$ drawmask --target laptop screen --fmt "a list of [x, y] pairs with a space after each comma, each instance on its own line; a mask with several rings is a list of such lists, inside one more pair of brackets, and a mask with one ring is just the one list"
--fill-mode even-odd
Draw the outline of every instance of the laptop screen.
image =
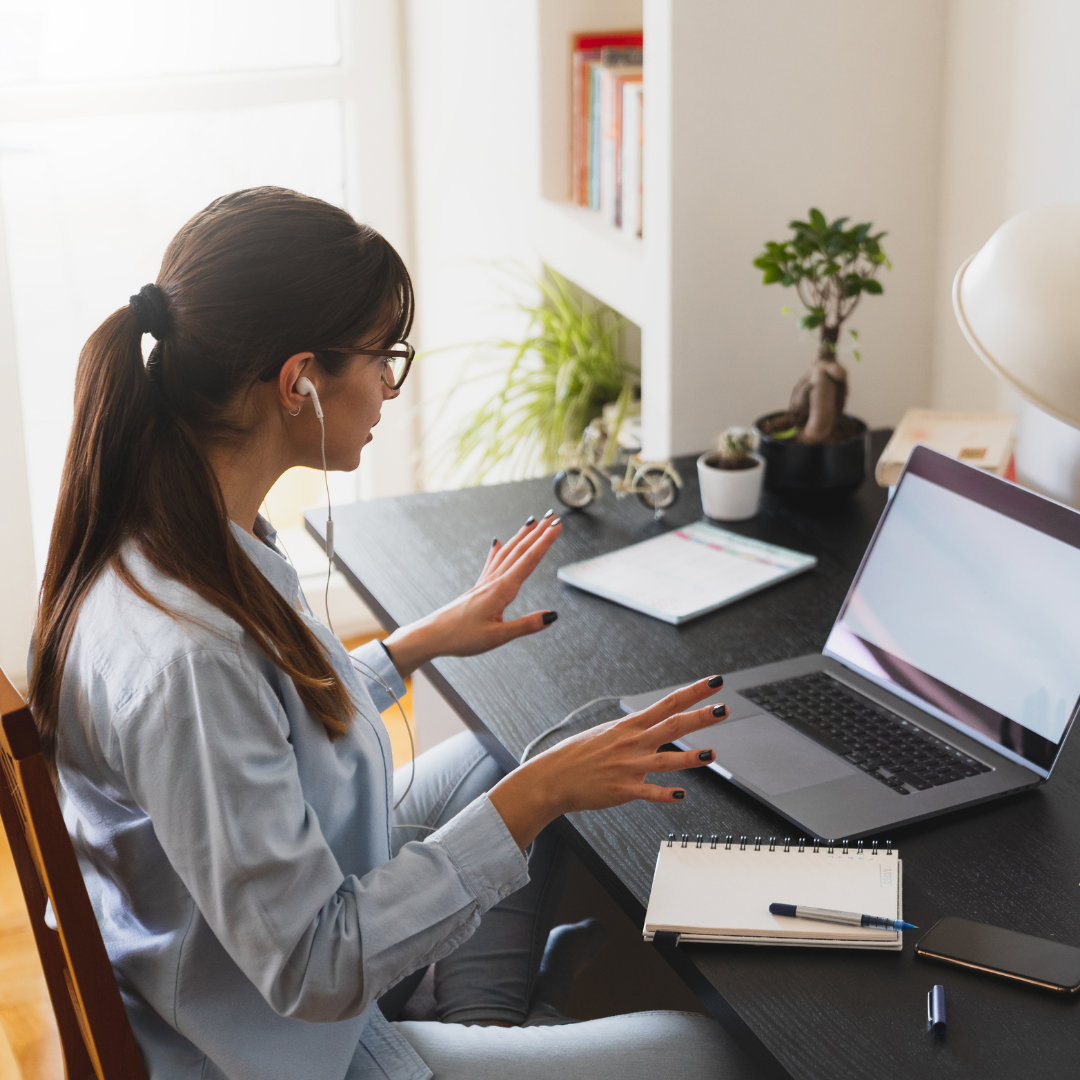
[[1080, 705], [1080, 513], [970, 466], [918, 446], [877, 529], [826, 644], [824, 653], [985, 743], [1047, 775]]

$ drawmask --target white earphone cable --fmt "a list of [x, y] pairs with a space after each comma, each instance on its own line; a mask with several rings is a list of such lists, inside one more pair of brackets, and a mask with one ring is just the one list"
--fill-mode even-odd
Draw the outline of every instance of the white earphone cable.
[[[334, 526], [326, 454], [326, 437], [325, 422], [315, 389], [310, 385], [310, 391], [320, 427], [320, 446], [327, 501], [326, 539], [327, 571], [324, 592], [324, 604], [327, 626], [336, 636], [330, 611], [329, 592], [333, 566], [334, 538]], [[405, 725], [410, 747], [409, 757], [410, 775], [405, 789], [393, 805], [396, 810], [413, 786], [416, 770], [416, 747], [411, 725], [399, 698], [392, 688], [375, 670], [349, 652], [349, 659], [356, 668], [362, 670], [387, 693], [397, 708]], [[428, 828], [417, 824], [416, 828]]]
[[609, 695], [595, 698], [578, 707], [558, 722], [552, 725], [540, 733], [526, 745], [521, 754], [519, 762], [524, 763], [538, 745], [548, 736], [568, 726], [577, 715], [594, 705], [609, 702], [616, 702], [620, 700], [620, 695]]
[[334, 536], [334, 525], [332, 515], [332, 506], [328, 478], [328, 473], [326, 455], [326, 442], [325, 423], [323, 417], [317, 413], [317, 418], [320, 425], [320, 444], [328, 513], [326, 525], [326, 537], [327, 571], [324, 589], [324, 606], [329, 628], [334, 631], [330, 613], [329, 600], [329, 592], [333, 566]]
[[[323, 593], [323, 606], [326, 611], [326, 624], [335, 636], [334, 621], [330, 616], [330, 576], [334, 571], [334, 509], [330, 499], [330, 483], [326, 465], [326, 422], [322, 416], [322, 408], [315, 407], [315, 418], [319, 420], [320, 439], [319, 444], [323, 459], [323, 482], [326, 487], [326, 583]], [[400, 699], [387, 681], [372, 667], [358, 659], [350, 651], [348, 655], [354, 667], [363, 671], [388, 693], [405, 723], [405, 730], [408, 734], [409, 758], [409, 775], [405, 790], [393, 805], [395, 810], [402, 805], [402, 801], [409, 792], [416, 777], [416, 741], [413, 737], [413, 727], [409, 723]], [[312, 387], [312, 394], [318, 404], [318, 397]]]
[[[397, 708], [405, 725], [409, 741], [409, 757], [410, 773], [408, 782], [400, 797], [393, 803], [393, 808], [397, 809], [410, 791], [415, 779], [416, 769], [416, 749], [412, 730], [406, 713], [397, 695], [389, 684], [381, 677], [377, 671], [349, 652], [348, 656], [354, 667], [360, 670], [378, 684], [390, 697]], [[419, 828], [425, 828], [425, 826], [413, 826]]]

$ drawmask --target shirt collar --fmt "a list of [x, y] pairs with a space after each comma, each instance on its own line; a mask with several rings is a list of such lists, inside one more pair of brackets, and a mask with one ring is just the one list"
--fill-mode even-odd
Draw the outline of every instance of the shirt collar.
[[290, 605], [296, 605], [300, 592], [298, 575], [277, 544], [277, 533], [269, 521], [260, 514], [256, 518], [254, 526], [254, 536], [230, 520], [230, 527], [235, 538], [243, 551]]

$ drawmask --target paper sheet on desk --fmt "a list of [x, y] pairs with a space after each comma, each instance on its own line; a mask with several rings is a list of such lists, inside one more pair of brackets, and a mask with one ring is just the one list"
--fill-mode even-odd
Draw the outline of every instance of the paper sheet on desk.
[[782, 547], [755, 540], [701, 521], [598, 557], [559, 567], [557, 576], [567, 583], [633, 609], [674, 624], [682, 623], [815, 566], [816, 557]]

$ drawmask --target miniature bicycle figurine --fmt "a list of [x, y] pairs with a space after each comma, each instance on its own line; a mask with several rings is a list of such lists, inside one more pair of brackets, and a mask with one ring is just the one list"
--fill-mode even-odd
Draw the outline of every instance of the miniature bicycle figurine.
[[681, 478], [670, 461], [645, 461], [637, 452], [628, 456], [623, 475], [613, 475], [606, 457], [611, 437], [603, 421], [597, 418], [588, 425], [579, 444], [561, 448], [564, 467], [553, 479], [554, 494], [565, 507], [582, 510], [602, 494], [604, 477], [608, 479], [617, 498], [635, 493], [642, 503], [659, 515], [677, 500], [682, 484]]

